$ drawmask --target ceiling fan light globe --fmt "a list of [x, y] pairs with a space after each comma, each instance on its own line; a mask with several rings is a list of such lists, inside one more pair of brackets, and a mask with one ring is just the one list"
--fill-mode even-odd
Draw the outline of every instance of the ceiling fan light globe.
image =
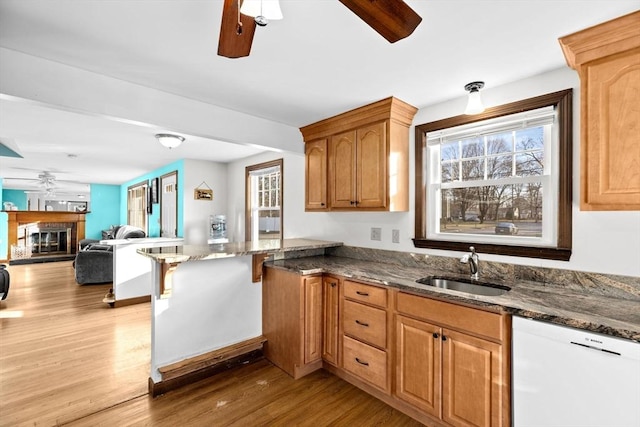
[[257, 17], [261, 16], [267, 20], [281, 20], [283, 17], [279, 2], [279, 0], [244, 0], [240, 9], [242, 14], [256, 18], [256, 24], [263, 26], [267, 24], [261, 24], [257, 21]]

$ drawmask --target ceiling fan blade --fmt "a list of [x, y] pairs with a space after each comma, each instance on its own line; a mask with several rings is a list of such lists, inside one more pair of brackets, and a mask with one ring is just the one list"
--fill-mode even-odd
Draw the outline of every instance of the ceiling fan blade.
[[422, 18], [402, 0], [338, 0], [391, 43], [393, 43], [410, 35], [421, 22]]
[[[240, 0], [224, 0], [218, 48], [218, 55], [230, 58], [236, 58], [248, 56], [250, 52], [256, 25], [254, 18], [242, 14], [238, 15], [239, 5]], [[241, 27], [241, 32], [238, 31], [238, 16], [240, 16]]]

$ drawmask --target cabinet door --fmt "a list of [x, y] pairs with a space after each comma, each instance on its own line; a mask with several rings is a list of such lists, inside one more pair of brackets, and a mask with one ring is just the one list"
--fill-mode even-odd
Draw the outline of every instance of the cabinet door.
[[322, 276], [315, 276], [313, 277], [308, 277], [304, 279], [305, 304], [304, 327], [304, 363], [307, 364], [321, 359], [322, 349]]
[[501, 368], [501, 345], [461, 333], [443, 329], [442, 343], [443, 361], [442, 378], [443, 412], [442, 419], [453, 426], [503, 426], [503, 395], [502, 391], [504, 386]]
[[441, 418], [441, 332], [440, 328], [434, 325], [397, 315], [396, 324], [396, 363], [395, 392], [397, 397], [426, 412], [436, 417]]
[[323, 281], [323, 332], [322, 357], [325, 361], [338, 367], [338, 357], [339, 331], [338, 327], [339, 323], [339, 308], [340, 280], [333, 277], [325, 277]]
[[343, 208], [356, 207], [356, 172], [355, 168], [356, 148], [356, 131], [350, 131], [332, 136], [329, 148], [329, 178], [331, 205], [332, 208]]
[[387, 205], [387, 147], [386, 122], [381, 122], [357, 129], [356, 159], [357, 207], [362, 208], [385, 208]]
[[328, 154], [327, 152], [328, 146], [327, 138], [306, 143], [305, 148], [305, 160], [306, 164], [305, 185], [305, 210], [322, 210], [328, 208], [327, 201], [327, 164]]
[[583, 94], [582, 129], [584, 133], [582, 149], [582, 200], [581, 209], [586, 210], [640, 210], [640, 149], [638, 145], [638, 137], [640, 130], [640, 48], [639, 47], [614, 56], [586, 64], [582, 83]]

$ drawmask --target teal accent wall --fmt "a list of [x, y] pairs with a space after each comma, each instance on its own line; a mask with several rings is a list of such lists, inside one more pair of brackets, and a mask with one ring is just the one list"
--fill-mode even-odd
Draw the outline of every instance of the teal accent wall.
[[102, 239], [101, 231], [108, 229], [113, 225], [120, 225], [120, 212], [121, 208], [120, 193], [120, 185], [90, 184], [90, 212], [86, 214], [85, 221], [85, 237], [93, 239]]
[[[8, 215], [4, 212], [0, 212], [0, 259], [4, 260], [8, 259], [8, 246], [7, 242], [8, 236]], [[3, 191], [3, 181], [0, 177], [0, 200], [4, 200], [4, 193], [6, 190]]]
[[[120, 224], [127, 224], [127, 188], [146, 180], [150, 187], [151, 179], [176, 171], [177, 171], [177, 182], [179, 195], [177, 203], [177, 237], [183, 237], [183, 229], [184, 207], [183, 199], [184, 195], [184, 160], [179, 160], [150, 172], [124, 183], [120, 187]], [[160, 204], [152, 204], [152, 213], [148, 218], [148, 237], [160, 237]], [[158, 191], [160, 194], [161, 190], [159, 187]]]
[[22, 211], [27, 210], [27, 196], [24, 190], [3, 189], [2, 196], [2, 202], [11, 202], [16, 205], [18, 210]]

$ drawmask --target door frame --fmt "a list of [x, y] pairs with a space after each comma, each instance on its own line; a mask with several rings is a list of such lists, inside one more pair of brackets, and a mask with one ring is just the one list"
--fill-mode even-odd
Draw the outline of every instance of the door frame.
[[179, 236], [178, 235], [178, 211], [178, 196], [179, 192], [178, 179], [178, 170], [173, 171], [160, 176], [159, 194], [160, 210], [159, 216], [160, 224], [160, 237], [162, 237], [163, 231], [163, 217], [162, 213], [163, 211], [162, 207], [164, 194], [163, 187], [162, 183], [164, 179], [170, 176], [175, 175], [175, 216], [176, 220], [175, 227], [175, 237]]
[[283, 220], [284, 212], [283, 206], [284, 200], [284, 177], [283, 158], [270, 161], [248, 166], [245, 169], [245, 241], [251, 241], [251, 194], [250, 173], [253, 171], [279, 166], [280, 170], [280, 227], [280, 241], [284, 238]]

